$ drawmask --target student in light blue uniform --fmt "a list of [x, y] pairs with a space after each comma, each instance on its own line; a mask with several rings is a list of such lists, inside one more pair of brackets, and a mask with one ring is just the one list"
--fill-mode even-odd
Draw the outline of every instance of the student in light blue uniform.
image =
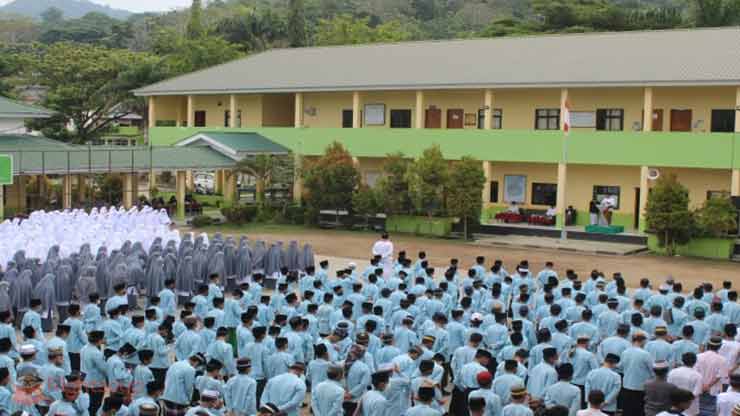
[[10, 358], [17, 358], [17, 348], [16, 343], [17, 341], [16, 330], [13, 326], [13, 319], [10, 311], [2, 311], [0, 314], [0, 339], [6, 339], [10, 342], [10, 346], [7, 353]]
[[504, 406], [510, 403], [511, 399], [511, 388], [515, 386], [524, 385], [524, 380], [515, 374], [519, 363], [514, 359], [503, 361], [504, 370], [503, 374], [496, 376], [493, 382], [492, 389], [501, 400], [501, 404]]
[[236, 373], [233, 348], [231, 344], [227, 343], [226, 340], [229, 334], [229, 330], [224, 327], [219, 327], [216, 333], [216, 338], [215, 342], [209, 345], [205, 355], [208, 360], [215, 359], [222, 363], [223, 366], [222, 373], [224, 375], [230, 376]]
[[483, 398], [485, 401], [485, 410], [484, 415], [500, 415], [502, 410], [502, 402], [500, 397], [496, 394], [492, 388], [493, 376], [490, 372], [486, 371], [478, 374], [477, 379], [480, 388], [471, 392], [468, 397], [468, 402], [477, 398]]
[[604, 395], [604, 399], [602, 409], [606, 412], [613, 413], [617, 411], [617, 398], [621, 389], [621, 378], [615, 369], [618, 364], [620, 359], [618, 355], [610, 353], [605, 357], [603, 366], [591, 371], [588, 375], [586, 379], [585, 391], [586, 397], [589, 397], [590, 393], [596, 390], [601, 391]]
[[661, 361], [672, 362], [673, 356], [673, 352], [672, 345], [667, 341], [668, 333], [667, 327], [663, 326], [659, 326], [654, 329], [655, 339], [652, 340], [646, 343], [645, 350], [649, 352], [654, 362]]
[[623, 382], [624, 415], [639, 416], [644, 414], [644, 410], [643, 406], [645, 391], [645, 382], [654, 377], [653, 362], [651, 355], [644, 348], [646, 341], [646, 335], [642, 332], [636, 332], [632, 337], [632, 346], [624, 351], [621, 356], [621, 366], [624, 375]]
[[177, 361], [168, 368], [166, 376], [164, 393], [162, 397], [164, 400], [178, 406], [189, 406], [192, 396], [195, 383], [196, 368], [204, 364], [205, 360], [202, 355], [197, 354], [190, 357], [186, 360]]
[[345, 391], [341, 384], [343, 376], [343, 371], [342, 367], [335, 365], [330, 365], [326, 371], [327, 379], [315, 384], [312, 381], [311, 396], [311, 408], [314, 415], [337, 416], [344, 416], [343, 404]]
[[83, 319], [85, 332], [88, 333], [92, 331], [100, 328], [101, 320], [101, 311], [98, 303], [100, 299], [98, 293], [94, 293], [89, 295], [89, 303], [86, 304], [83, 310]]
[[73, 371], [80, 371], [80, 352], [81, 350], [87, 342], [87, 338], [84, 324], [80, 318], [80, 306], [77, 304], [70, 304], [68, 310], [70, 315], [64, 322], [70, 329], [69, 334], [65, 340], [67, 351], [69, 356], [70, 368]]
[[251, 360], [248, 358], [239, 358], [236, 363], [237, 375], [230, 378], [226, 384], [224, 393], [225, 409], [235, 416], [250, 416], [255, 414], [257, 410], [256, 381], [249, 376], [251, 368]]
[[359, 410], [358, 414], [364, 416], [384, 416], [388, 414], [389, 402], [383, 393], [387, 387], [390, 379], [390, 372], [386, 371], [380, 371], [372, 374], [371, 379], [372, 389], [363, 393], [359, 400]]
[[160, 308], [162, 312], [165, 317], [170, 316], [175, 317], [177, 308], [177, 298], [174, 292], [175, 286], [175, 279], [168, 279], [164, 282], [166, 287], [157, 294], [160, 300]]
[[196, 318], [192, 316], [188, 316], [183, 321], [186, 330], [177, 336], [175, 343], [175, 354], [178, 361], [184, 360], [196, 353], [203, 353], [202, 349], [203, 345], [201, 338], [197, 330], [198, 322]]
[[674, 367], [681, 366], [683, 354], [690, 352], [699, 355], [699, 346], [695, 344], [692, 340], [693, 339], [694, 327], [690, 325], [685, 325], [682, 330], [682, 337], [676, 340], [671, 344], [672, 352], [671, 363], [672, 361]]
[[124, 361], [136, 352], [135, 348], [130, 344], [127, 343], [120, 347], [117, 353], [108, 358], [107, 363], [107, 375], [109, 383], [110, 392], [120, 392], [126, 394], [130, 389], [132, 382], [132, 376], [128, 369], [127, 369]]
[[139, 364], [136, 365], [133, 372], [132, 393], [132, 397], [136, 399], [147, 396], [147, 386], [149, 383], [155, 380], [153, 373], [149, 367], [152, 361], [154, 354], [154, 350], [144, 349], [137, 350], [137, 356]]
[[149, 334], [146, 338], [144, 344], [144, 348], [152, 350], [154, 353], [152, 360], [152, 362], [149, 367], [154, 375], [155, 379], [161, 384], [164, 384], [167, 371], [170, 365], [170, 350], [166, 343], [165, 338], [168, 334], [169, 330], [169, 326], [166, 324], [162, 324], [158, 327], [157, 332]]
[[423, 384], [425, 385], [420, 386], [414, 394], [415, 398], [415, 405], [409, 409], [404, 414], [404, 416], [442, 416], [444, 412], [434, 405], [436, 390], [433, 385]]
[[42, 308], [42, 303], [40, 299], [35, 298], [30, 300], [30, 309], [25, 312], [22, 319], [21, 324], [21, 328], [33, 327], [35, 331], [35, 335], [38, 340], [43, 341], [43, 332], [41, 322], [41, 317], [40, 312]]
[[288, 340], [283, 337], [277, 337], [274, 342], [276, 351], [268, 356], [266, 363], [266, 377], [270, 379], [287, 372], [289, 368], [294, 362], [293, 355], [287, 352], [288, 344]]
[[[85, 407], [82, 398], [87, 395], [81, 392], [81, 387], [82, 383], [79, 373], [73, 373], [65, 378], [60, 391], [60, 398], [54, 401], [49, 408], [47, 414], [52, 415], [89, 416], [89, 409]], [[2, 407], [1, 403], [0, 408]]]
[[59, 324], [56, 329], [54, 337], [46, 341], [45, 348], [47, 351], [60, 349], [62, 351], [63, 363], [63, 367], [65, 375], [69, 375], [71, 372], [70, 358], [68, 354], [66, 339], [69, 337], [70, 327], [64, 324]]
[[95, 330], [88, 333], [88, 343], [81, 349], [81, 372], [85, 374], [84, 385], [90, 395], [89, 408], [90, 415], [95, 415], [102, 404], [107, 377], [107, 366], [104, 355], [100, 348], [103, 341], [104, 335], [103, 331]]
[[581, 393], [579, 403], [585, 405], [585, 385], [587, 376], [589, 372], [599, 367], [598, 361], [593, 353], [588, 350], [589, 342], [589, 338], [582, 336], [578, 338], [576, 348], [569, 354], [567, 354], [565, 361], [571, 363], [573, 367], [572, 384], [578, 387]]
[[513, 386], [511, 392], [511, 403], [505, 406], [502, 410], [501, 416], [533, 416], [532, 410], [526, 405], [527, 393], [527, 389], [523, 386]]
[[572, 364], [568, 363], [564, 363], [557, 366], [558, 382], [545, 388], [544, 402], [547, 407], [550, 407], [558, 405], [563, 406], [569, 410], [569, 416], [575, 416], [577, 412], [581, 407], [582, 397], [582, 391], [576, 386], [570, 383], [574, 372]]
[[557, 372], [554, 366], [557, 361], [558, 355], [557, 350], [551, 347], [543, 350], [543, 361], [532, 369], [529, 373], [529, 377], [527, 383], [527, 389], [532, 397], [540, 399], [544, 398], [546, 388], [554, 384], [558, 381], [558, 377]]
[[[160, 383], [156, 381], [151, 381], [146, 384], [145, 389], [145, 394], [133, 400], [128, 407], [130, 416], [150, 416], [145, 414], [147, 408], [154, 405], [154, 411], [159, 411], [159, 405], [157, 401], [162, 393], [164, 386]], [[151, 416], [155, 416], [158, 412], [153, 415]]]
[[266, 385], [260, 401], [261, 404], [272, 403], [276, 405], [279, 411], [287, 416], [299, 416], [300, 406], [304, 399], [306, 394], [306, 387], [302, 377], [306, 366], [302, 363], [293, 363], [288, 372], [270, 379]]

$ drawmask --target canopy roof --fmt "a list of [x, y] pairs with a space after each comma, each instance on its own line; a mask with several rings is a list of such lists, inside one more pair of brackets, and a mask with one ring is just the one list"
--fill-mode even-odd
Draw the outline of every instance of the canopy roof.
[[176, 143], [176, 146], [189, 148], [206, 146], [214, 150], [235, 160], [241, 160], [245, 155], [266, 154], [286, 154], [290, 153], [290, 149], [255, 132], [200, 132]]
[[22, 118], [26, 119], [39, 118], [50, 118], [53, 113], [52, 111], [43, 108], [22, 103], [0, 96], [0, 118]]

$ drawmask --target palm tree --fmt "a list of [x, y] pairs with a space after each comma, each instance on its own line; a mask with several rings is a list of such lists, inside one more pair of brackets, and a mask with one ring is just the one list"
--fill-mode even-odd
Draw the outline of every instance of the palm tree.
[[257, 205], [263, 207], [265, 200], [265, 190], [274, 182], [282, 180], [293, 175], [292, 156], [265, 154], [259, 154], [252, 157], [246, 157], [237, 163], [235, 170], [248, 175], [254, 177], [256, 182], [256, 190], [255, 197]]

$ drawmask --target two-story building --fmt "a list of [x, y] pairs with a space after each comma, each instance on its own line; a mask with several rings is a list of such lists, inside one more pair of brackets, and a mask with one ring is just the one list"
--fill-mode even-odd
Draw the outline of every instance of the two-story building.
[[[293, 150], [300, 158], [316, 157], [331, 141], [341, 141], [356, 158], [364, 180], [372, 186], [380, 176], [385, 155], [399, 151], [412, 158], [433, 144], [439, 144], [446, 158], [453, 160], [469, 154], [482, 161], [487, 180], [483, 199], [493, 211], [513, 202], [542, 210], [554, 204], [561, 213], [568, 205], [580, 211], [579, 223], [586, 222], [589, 201], [609, 195], [618, 200], [614, 223], [640, 229], [651, 181], [657, 175], [674, 174], [689, 188], [692, 206], [699, 206], [716, 192], [740, 195], [740, 27], [708, 29], [536, 36], [272, 50], [148, 86], [134, 92], [149, 99], [150, 140], [155, 144], [172, 144], [205, 132], [256, 132]], [[571, 112], [570, 134], [563, 134], [563, 114], [567, 105]]]

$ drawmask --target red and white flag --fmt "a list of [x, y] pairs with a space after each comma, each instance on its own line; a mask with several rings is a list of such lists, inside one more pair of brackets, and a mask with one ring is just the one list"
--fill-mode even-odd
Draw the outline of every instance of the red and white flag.
[[563, 130], [566, 135], [569, 135], [571, 126], [571, 108], [570, 101], [566, 100], [563, 111]]

